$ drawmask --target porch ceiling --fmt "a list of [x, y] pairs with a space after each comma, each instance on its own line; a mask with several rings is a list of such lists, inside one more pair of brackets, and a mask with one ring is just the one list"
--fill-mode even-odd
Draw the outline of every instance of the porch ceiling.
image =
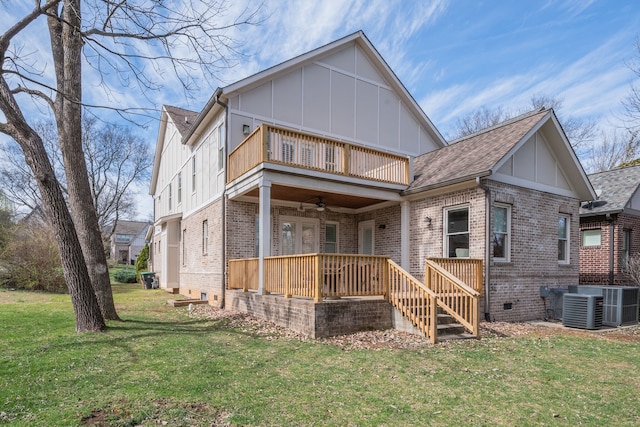
[[[271, 198], [279, 200], [290, 201], [301, 203], [315, 203], [319, 201], [318, 197], [322, 197], [323, 202], [329, 207], [334, 206], [343, 208], [358, 209], [384, 202], [386, 200], [375, 198], [370, 198], [326, 192], [322, 191], [287, 186], [274, 184], [271, 188]], [[259, 189], [256, 188], [248, 192], [246, 195], [254, 197], [259, 197]]]

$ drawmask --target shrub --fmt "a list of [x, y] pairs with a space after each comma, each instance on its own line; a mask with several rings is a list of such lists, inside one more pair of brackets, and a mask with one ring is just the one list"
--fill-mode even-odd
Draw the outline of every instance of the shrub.
[[4, 286], [19, 289], [64, 293], [68, 291], [64, 277], [58, 252], [52, 230], [47, 224], [35, 220], [17, 225], [2, 254], [2, 260], [6, 270]]
[[121, 268], [115, 271], [113, 276], [115, 281], [122, 283], [135, 283], [137, 282], [135, 269], [131, 268]]
[[140, 282], [140, 273], [147, 271], [148, 266], [149, 252], [149, 248], [148, 244], [145, 244], [138, 257], [135, 264], [136, 274], [136, 279]]

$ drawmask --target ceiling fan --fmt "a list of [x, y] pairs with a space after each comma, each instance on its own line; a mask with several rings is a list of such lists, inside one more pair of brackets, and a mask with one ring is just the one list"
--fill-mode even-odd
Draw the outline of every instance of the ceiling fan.
[[326, 210], [327, 209], [327, 205], [324, 201], [322, 196], [317, 196], [310, 199], [304, 201], [300, 203], [300, 207], [297, 209], [302, 212], [305, 210], [303, 203], [308, 203], [317, 200], [315, 203], [315, 208], [318, 212], [322, 212]]

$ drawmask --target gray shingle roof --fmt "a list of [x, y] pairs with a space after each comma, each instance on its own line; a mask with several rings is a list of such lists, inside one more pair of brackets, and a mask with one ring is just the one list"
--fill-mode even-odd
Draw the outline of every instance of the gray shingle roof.
[[623, 211], [625, 207], [637, 190], [640, 183], [640, 166], [631, 166], [588, 175], [593, 187], [600, 195], [597, 201], [591, 205], [591, 209], [587, 203], [583, 203], [580, 209], [580, 215], [586, 216], [609, 213], [615, 213]]
[[552, 111], [550, 110], [535, 110], [452, 142], [447, 147], [424, 154], [416, 158], [414, 163], [415, 179], [410, 185], [408, 191], [430, 188], [471, 179], [476, 177], [489, 175], [498, 162], [537, 124]]
[[194, 123], [199, 113], [192, 111], [173, 106], [165, 105], [164, 107], [172, 121], [173, 121], [179, 132], [183, 137]]

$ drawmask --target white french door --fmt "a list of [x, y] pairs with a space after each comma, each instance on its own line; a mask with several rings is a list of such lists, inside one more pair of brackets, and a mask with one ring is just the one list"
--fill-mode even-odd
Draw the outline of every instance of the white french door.
[[318, 234], [319, 224], [318, 220], [305, 218], [293, 217], [280, 217], [280, 255], [290, 255], [310, 253], [314, 253], [318, 251]]
[[374, 255], [374, 231], [375, 221], [371, 220], [372, 221], [365, 221], [358, 223], [358, 253], [364, 255]]

